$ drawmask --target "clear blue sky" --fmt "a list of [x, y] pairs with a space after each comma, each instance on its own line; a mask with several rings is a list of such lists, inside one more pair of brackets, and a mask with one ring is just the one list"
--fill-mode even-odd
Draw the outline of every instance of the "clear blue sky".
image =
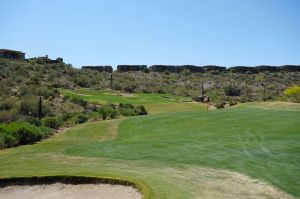
[[202, 65], [213, 64], [226, 66], [241, 65], [254, 65], [267, 64], [271, 65], [294, 64], [300, 64], [300, 0], [162, 0], [33, 0], [19, 0], [9, 1], [1, 1], [0, 8], [0, 48], [8, 48], [26, 52], [26, 57], [41, 56], [48, 54], [50, 58], [63, 57], [67, 63], [72, 63], [76, 68], [85, 65], [98, 65], [107, 64], [115, 66], [119, 64], [189, 64]]

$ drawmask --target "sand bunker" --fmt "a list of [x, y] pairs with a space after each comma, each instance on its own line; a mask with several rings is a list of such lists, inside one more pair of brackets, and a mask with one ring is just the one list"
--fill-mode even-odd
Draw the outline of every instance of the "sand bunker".
[[79, 199], [86, 198], [93, 199], [141, 199], [142, 195], [134, 188], [129, 186], [116, 185], [102, 184], [71, 184], [55, 183], [53, 184], [31, 185], [13, 185], [2, 187], [0, 187], [0, 199], [42, 199]]

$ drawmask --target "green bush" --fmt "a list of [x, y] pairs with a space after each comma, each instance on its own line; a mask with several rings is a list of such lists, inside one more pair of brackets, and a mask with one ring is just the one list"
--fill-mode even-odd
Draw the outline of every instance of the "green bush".
[[71, 102], [72, 102], [81, 106], [85, 107], [87, 104], [88, 103], [84, 100], [79, 98], [73, 97], [71, 98]]
[[300, 103], [300, 86], [293, 86], [288, 88], [284, 91], [284, 95], [293, 102]]
[[42, 122], [44, 126], [51, 128], [56, 129], [60, 126], [63, 124], [61, 123], [63, 123], [61, 118], [59, 117], [46, 117], [42, 119]]
[[235, 100], [230, 99], [229, 102], [229, 106], [232, 106], [237, 105], [237, 101]]
[[40, 131], [41, 135], [42, 135], [42, 139], [47, 138], [54, 134], [54, 133], [53, 129], [49, 128], [45, 126], [41, 126], [39, 127]]
[[112, 120], [113, 119], [116, 119], [120, 114], [119, 110], [113, 110], [113, 111], [110, 116]]
[[46, 127], [38, 127], [26, 122], [22, 122], [18, 121], [19, 122], [13, 122], [8, 124], [4, 124], [0, 125], [0, 147], [2, 148], [11, 147], [19, 145], [28, 144], [33, 143], [42, 139], [48, 137], [53, 134], [53, 130]]
[[84, 113], [66, 113], [61, 116], [58, 118], [60, 121], [60, 126], [62, 125], [67, 126], [71, 126], [77, 124], [85, 123], [86, 122], [90, 119], [93, 119], [93, 117], [96, 117], [100, 114], [97, 112], [93, 112], [93, 114], [91, 113], [88, 114]]
[[108, 105], [103, 105], [102, 107], [97, 109], [97, 113], [98, 112], [102, 115], [102, 119], [105, 120], [109, 117], [112, 117], [110, 116], [117, 114], [115, 113], [115, 109], [114, 105], [110, 104], [106, 104]]
[[29, 116], [25, 118], [24, 121], [34, 125], [37, 126], [41, 126], [42, 124], [41, 120], [38, 119], [38, 118], [30, 116]]
[[75, 120], [75, 124], [79, 124], [84, 123], [88, 120], [88, 117], [86, 115], [82, 114], [78, 114], [77, 116], [76, 114]]
[[62, 122], [66, 122], [67, 121], [76, 115], [76, 113], [64, 113], [61, 117]]
[[90, 112], [86, 114], [89, 120], [94, 121], [98, 121], [102, 119], [102, 118], [99, 112], [95, 111], [91, 112]]
[[124, 116], [135, 116], [136, 114], [134, 108], [122, 108], [121, 110], [121, 114]]
[[130, 104], [125, 104], [121, 103], [118, 107], [119, 110], [122, 115], [127, 116], [129, 116], [144, 115], [148, 114], [148, 113], [145, 108], [144, 106], [140, 105], [136, 107], [134, 105]]
[[0, 149], [3, 149], [5, 146], [5, 135], [0, 132]]
[[226, 104], [226, 102], [224, 101], [219, 101], [215, 103], [214, 102], [214, 106], [218, 109], [224, 108]]
[[12, 135], [2, 126], [2, 128], [0, 125], [0, 149], [16, 146], [18, 144], [17, 139], [17, 137]]
[[120, 103], [118, 109], [119, 109], [121, 114], [125, 116], [132, 116], [136, 115], [134, 109], [134, 105], [126, 103], [127, 104]]
[[134, 107], [134, 105], [127, 103], [120, 103], [119, 106], [119, 108], [124, 109], [122, 108], [126, 108], [133, 109]]
[[138, 105], [140, 106], [135, 107], [135, 111], [136, 115], [147, 115], [148, 113], [143, 105]]

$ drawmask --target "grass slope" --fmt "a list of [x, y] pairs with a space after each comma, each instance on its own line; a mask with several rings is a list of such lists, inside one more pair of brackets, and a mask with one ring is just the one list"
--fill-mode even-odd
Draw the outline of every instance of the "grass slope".
[[251, 105], [239, 107], [205, 112], [192, 112], [170, 113], [83, 124], [71, 129], [62, 135], [58, 135], [35, 145], [19, 147], [0, 151], [0, 178], [43, 175], [76, 175], [97, 176], [122, 179], [136, 182], [142, 186], [146, 197], [153, 198], [275, 198], [292, 198], [265, 183], [235, 172], [243, 173], [270, 183], [299, 198], [300, 176], [300, 112], [283, 110], [255, 108]]
[[191, 98], [174, 95], [166, 94], [141, 93], [128, 94], [119, 92], [114, 92], [109, 90], [103, 91], [83, 88], [75, 90], [63, 89], [59, 90], [66, 96], [83, 99], [90, 102], [105, 103], [129, 103], [137, 105], [144, 105], [150, 114], [155, 114], [159, 113], [172, 112], [198, 110], [203, 110], [207, 107], [203, 104], [194, 102], [191, 102]]

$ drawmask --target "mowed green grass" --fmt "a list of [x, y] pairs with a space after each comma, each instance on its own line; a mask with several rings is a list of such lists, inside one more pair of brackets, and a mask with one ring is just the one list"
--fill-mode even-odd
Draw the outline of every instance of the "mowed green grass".
[[247, 104], [240, 106], [221, 110], [168, 113], [146, 116], [133, 117], [125, 119], [87, 123], [71, 129], [65, 133], [46, 140], [34, 145], [23, 146], [6, 150], [0, 151], [0, 178], [23, 176], [56, 175], [81, 175], [119, 178], [133, 181], [141, 185], [144, 189], [145, 196], [151, 198], [244, 198], [290, 198], [282, 192], [276, 193], [264, 181], [275, 187], [296, 197], [300, 197], [300, 105], [293, 105], [291, 109], [281, 107], [290, 107], [281, 102], [276, 106], [257, 104]]
[[206, 110], [206, 105], [192, 101], [190, 97], [186, 97], [174, 95], [166, 94], [139, 93], [135, 93], [131, 94], [113, 91], [107, 90], [103, 91], [84, 88], [74, 90], [66, 89], [59, 89], [65, 96], [73, 97], [85, 100], [89, 102], [95, 102], [104, 104], [107, 103], [130, 103], [136, 105], [144, 105], [150, 114], [155, 114], [168, 112], [191, 111], [197, 111]]

